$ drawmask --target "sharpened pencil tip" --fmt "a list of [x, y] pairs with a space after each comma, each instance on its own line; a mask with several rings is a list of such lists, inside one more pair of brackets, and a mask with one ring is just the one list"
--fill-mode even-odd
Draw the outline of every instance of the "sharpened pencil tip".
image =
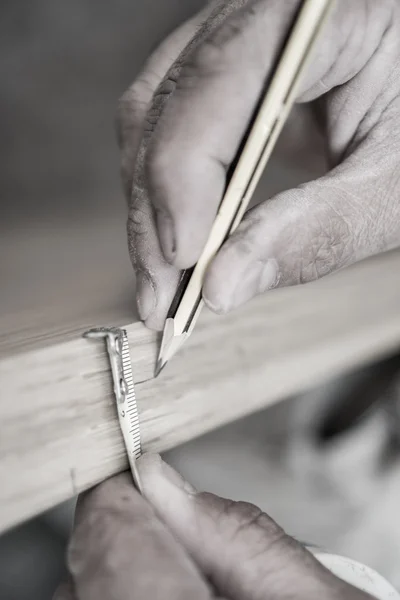
[[167, 363], [167, 361], [163, 362], [160, 358], [157, 362], [155, 370], [155, 379], [159, 375]]

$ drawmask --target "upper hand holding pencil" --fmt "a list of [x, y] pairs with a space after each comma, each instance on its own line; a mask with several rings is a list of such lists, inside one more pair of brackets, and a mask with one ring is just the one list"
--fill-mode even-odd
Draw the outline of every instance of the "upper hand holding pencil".
[[[207, 238], [224, 190], [227, 170], [235, 156], [263, 86], [277, 56], [300, 1], [252, 0], [211, 3], [202, 13], [169, 37], [150, 59], [142, 74], [120, 101], [119, 128], [125, 189], [130, 202], [129, 237], [131, 254], [138, 278], [138, 304], [141, 317], [152, 328], [161, 328], [177, 285], [179, 270], [195, 264]], [[323, 127], [332, 170], [322, 178], [266, 200], [248, 213], [239, 228], [223, 246], [210, 268], [204, 286], [205, 301], [217, 312], [227, 312], [255, 295], [274, 287], [306, 282], [381, 251], [398, 246], [400, 239], [399, 169], [400, 155], [400, 8], [396, 0], [355, 0], [349, 3], [340, 0], [320, 41], [302, 87], [298, 102], [314, 102], [314, 109]]]

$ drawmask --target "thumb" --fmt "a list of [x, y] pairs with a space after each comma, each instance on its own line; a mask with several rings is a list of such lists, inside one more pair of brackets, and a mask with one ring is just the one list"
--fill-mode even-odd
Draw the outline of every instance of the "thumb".
[[160, 516], [191, 555], [205, 576], [209, 578], [219, 593], [234, 600], [255, 600], [262, 599], [280, 600], [292, 598], [311, 600], [315, 598], [360, 600], [368, 597], [335, 577], [328, 571], [300, 544], [288, 536], [273, 520], [254, 505], [222, 499], [212, 494], [198, 493], [157, 455], [144, 455], [138, 462], [139, 469], [145, 496], [153, 505]]
[[[331, 172], [319, 179], [282, 193], [250, 210], [234, 233], [225, 243], [209, 267], [203, 290], [204, 299], [211, 309], [218, 313], [225, 313], [241, 305], [256, 295], [273, 288], [300, 284], [312, 281], [383, 251], [388, 251], [398, 246], [400, 238], [399, 202], [400, 182], [393, 174], [398, 172], [400, 161], [400, 149], [395, 135], [393, 142], [388, 144], [384, 152], [368, 137], [353, 154]], [[383, 135], [389, 128], [387, 123], [383, 123], [376, 127]], [[391, 129], [396, 130], [393, 123]]]

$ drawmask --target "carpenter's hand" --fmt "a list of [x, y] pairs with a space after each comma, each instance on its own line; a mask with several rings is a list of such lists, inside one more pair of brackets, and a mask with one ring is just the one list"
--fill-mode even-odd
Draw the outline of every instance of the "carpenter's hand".
[[118, 476], [104, 483], [81, 498], [78, 504], [75, 527], [68, 553], [69, 584], [60, 589], [53, 600], [205, 600], [218, 597], [231, 600], [282, 599], [313, 600], [366, 600], [370, 597], [339, 580], [326, 570], [300, 544], [288, 537], [278, 525], [253, 505], [224, 500], [211, 494], [198, 493], [157, 456], [146, 455], [138, 463], [145, 494], [155, 510], [136, 492], [129, 475]]
[[[224, 0], [208, 5], [203, 14], [188, 23], [162, 45], [120, 102], [119, 126], [124, 182], [130, 201], [129, 238], [131, 256], [138, 276], [138, 306], [142, 318], [149, 327], [161, 327], [176, 287], [179, 269], [192, 266], [200, 255], [223, 192], [227, 169], [234, 157], [263, 86], [300, 0]], [[209, 269], [204, 288], [205, 301], [217, 312], [226, 312], [259, 293], [274, 287], [306, 282], [371, 255], [398, 246], [400, 239], [400, 6], [398, 0], [337, 0], [337, 7], [321, 39], [298, 100], [303, 103], [313, 101], [324, 128], [332, 170], [322, 178], [268, 199], [249, 213], [235, 234], [226, 242]]]

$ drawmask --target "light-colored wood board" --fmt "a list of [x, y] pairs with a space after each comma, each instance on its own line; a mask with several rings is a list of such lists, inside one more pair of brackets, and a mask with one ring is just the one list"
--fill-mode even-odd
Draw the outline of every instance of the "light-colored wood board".
[[[400, 287], [397, 276], [400, 265], [400, 252], [393, 252], [376, 258], [310, 285], [276, 291], [256, 299], [244, 308], [225, 317], [204, 313], [190, 339], [157, 380], [152, 378], [159, 337], [137, 322], [128, 328], [144, 449], [162, 451], [309, 387], [347, 369], [388, 353], [400, 346]], [[126, 467], [123, 444], [115, 412], [110, 372], [104, 343], [76, 338], [72, 340], [4, 358], [0, 362], [0, 413], [1, 425], [0, 448], [0, 529], [4, 529], [48, 508]]]

